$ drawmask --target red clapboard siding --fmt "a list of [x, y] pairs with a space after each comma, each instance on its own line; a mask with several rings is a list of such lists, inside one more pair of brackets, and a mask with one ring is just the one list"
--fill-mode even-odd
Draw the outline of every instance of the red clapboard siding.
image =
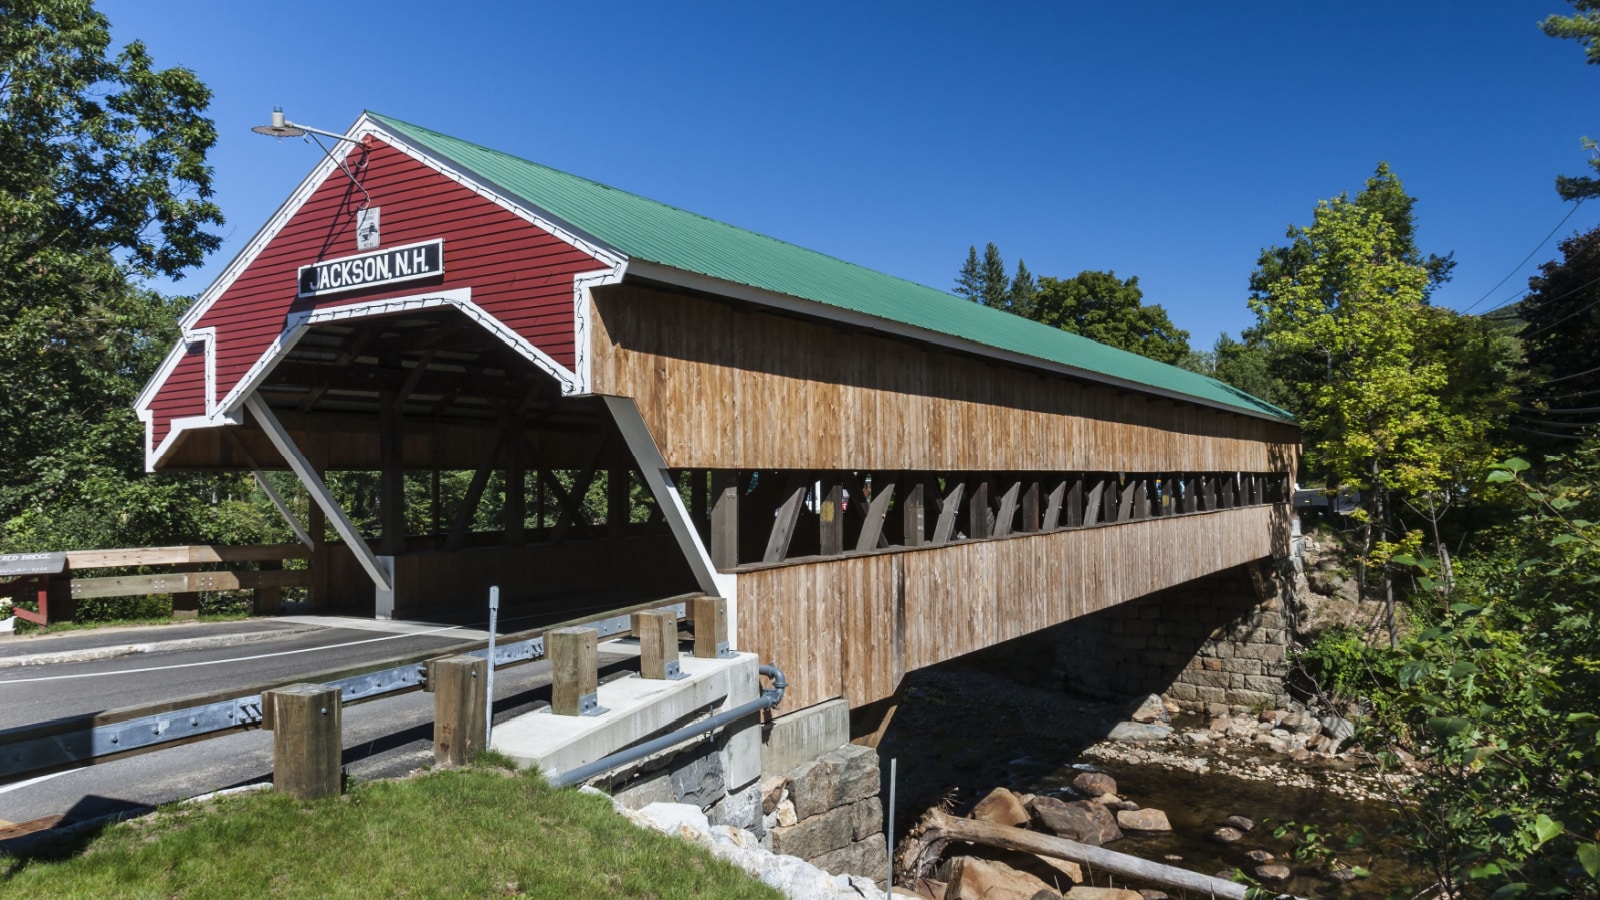
[[205, 368], [204, 343], [189, 343], [173, 371], [150, 404], [153, 415], [152, 434], [152, 446], [159, 447], [170, 431], [170, 423], [173, 419], [206, 415]]
[[[441, 238], [445, 241], [445, 276], [440, 282], [416, 282], [301, 301], [296, 301], [298, 268], [318, 260], [355, 255], [355, 210], [362, 198], [341, 172], [332, 173], [194, 326], [216, 328], [216, 396], [223, 399], [279, 336], [288, 312], [415, 294], [422, 290], [471, 287], [473, 302], [569, 369], [576, 364], [572, 275], [602, 269], [603, 264], [376, 139], [361, 179], [381, 213], [384, 248]], [[156, 429], [165, 434], [165, 417], [158, 412]], [[178, 387], [171, 378], [160, 394]]]

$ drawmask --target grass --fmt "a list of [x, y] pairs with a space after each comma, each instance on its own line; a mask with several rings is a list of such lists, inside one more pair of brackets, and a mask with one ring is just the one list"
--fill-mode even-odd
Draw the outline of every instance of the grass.
[[613, 811], [605, 797], [549, 787], [539, 775], [484, 766], [441, 771], [400, 780], [357, 783], [342, 797], [303, 802], [270, 790], [168, 807], [150, 816], [117, 824], [79, 846], [56, 850], [57, 859], [0, 856], [0, 897], [227, 898], [264, 896], [294, 898], [446, 897], [621, 898], [779, 898], [779, 894], [735, 867], [680, 839], [637, 828]]
[[72, 631], [82, 631], [117, 626], [158, 626], [192, 624], [200, 622], [240, 621], [251, 617], [247, 611], [231, 611], [219, 613], [203, 613], [196, 619], [177, 619], [168, 614], [164, 616], [140, 616], [102, 620], [82, 621], [57, 621], [44, 628], [21, 618], [16, 619], [16, 634], [21, 635], [27, 634], [44, 635]]

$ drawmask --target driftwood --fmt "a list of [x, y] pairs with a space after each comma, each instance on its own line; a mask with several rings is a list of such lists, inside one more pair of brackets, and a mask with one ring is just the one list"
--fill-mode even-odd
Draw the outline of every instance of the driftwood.
[[[956, 817], [936, 808], [929, 811], [907, 837], [896, 854], [896, 868], [902, 879], [913, 880], [930, 874], [949, 842], [954, 841], [1028, 853], [1075, 862], [1128, 878], [1194, 892], [1200, 896], [1238, 900], [1246, 900], [1252, 890], [1245, 885], [1066, 839], [1014, 827]], [[1272, 896], [1269, 892], [1256, 890], [1252, 896]]]

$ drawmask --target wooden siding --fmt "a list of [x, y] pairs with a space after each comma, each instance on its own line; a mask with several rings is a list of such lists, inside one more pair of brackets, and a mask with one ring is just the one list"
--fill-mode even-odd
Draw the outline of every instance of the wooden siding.
[[[381, 208], [384, 248], [444, 238], [444, 277], [298, 301], [297, 269], [318, 260], [356, 255], [355, 214], [362, 197], [339, 171], [331, 174], [194, 326], [216, 328], [216, 396], [220, 401], [280, 335], [289, 311], [334, 306], [470, 286], [473, 302], [569, 369], [576, 365], [573, 275], [605, 268], [592, 258], [382, 142], [376, 140], [361, 179], [374, 205]], [[186, 368], [163, 384], [154, 403], [158, 407], [168, 393], [187, 395], [195, 390], [195, 371]], [[169, 419], [158, 414], [154, 428], [164, 433]]]
[[205, 354], [204, 343], [187, 343], [183, 354], [163, 388], [151, 401], [152, 422], [151, 445], [157, 448], [170, 432], [170, 423], [177, 418], [203, 416], [207, 413], [205, 383]]
[[594, 290], [593, 390], [634, 399], [670, 467], [802, 469], [1199, 471], [1291, 471], [1300, 436], [1293, 426], [1003, 365], [910, 342], [626, 283]]
[[1273, 542], [1288, 536], [1287, 506], [1274, 505], [990, 540], [761, 569], [737, 574], [739, 650], [754, 652], [784, 669], [790, 685], [784, 708], [796, 709], [839, 696], [858, 706], [891, 696], [903, 674], [1228, 568], [1287, 551]]

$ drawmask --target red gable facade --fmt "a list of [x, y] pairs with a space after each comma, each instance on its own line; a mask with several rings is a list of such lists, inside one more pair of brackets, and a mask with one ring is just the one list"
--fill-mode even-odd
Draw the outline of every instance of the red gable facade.
[[[337, 152], [360, 185], [328, 160], [319, 166], [181, 321], [182, 337], [135, 405], [146, 426], [146, 467], [154, 471], [186, 430], [238, 423], [245, 398], [311, 324], [443, 306], [453, 306], [558, 381], [567, 395], [587, 391], [584, 351], [587, 286], [620, 281], [627, 260], [619, 253], [501, 195], [478, 180], [387, 135], [380, 125], [364, 117], [352, 131], [360, 145], [341, 142]], [[358, 218], [362, 209], [378, 209], [380, 242], [368, 250], [358, 245]]]

